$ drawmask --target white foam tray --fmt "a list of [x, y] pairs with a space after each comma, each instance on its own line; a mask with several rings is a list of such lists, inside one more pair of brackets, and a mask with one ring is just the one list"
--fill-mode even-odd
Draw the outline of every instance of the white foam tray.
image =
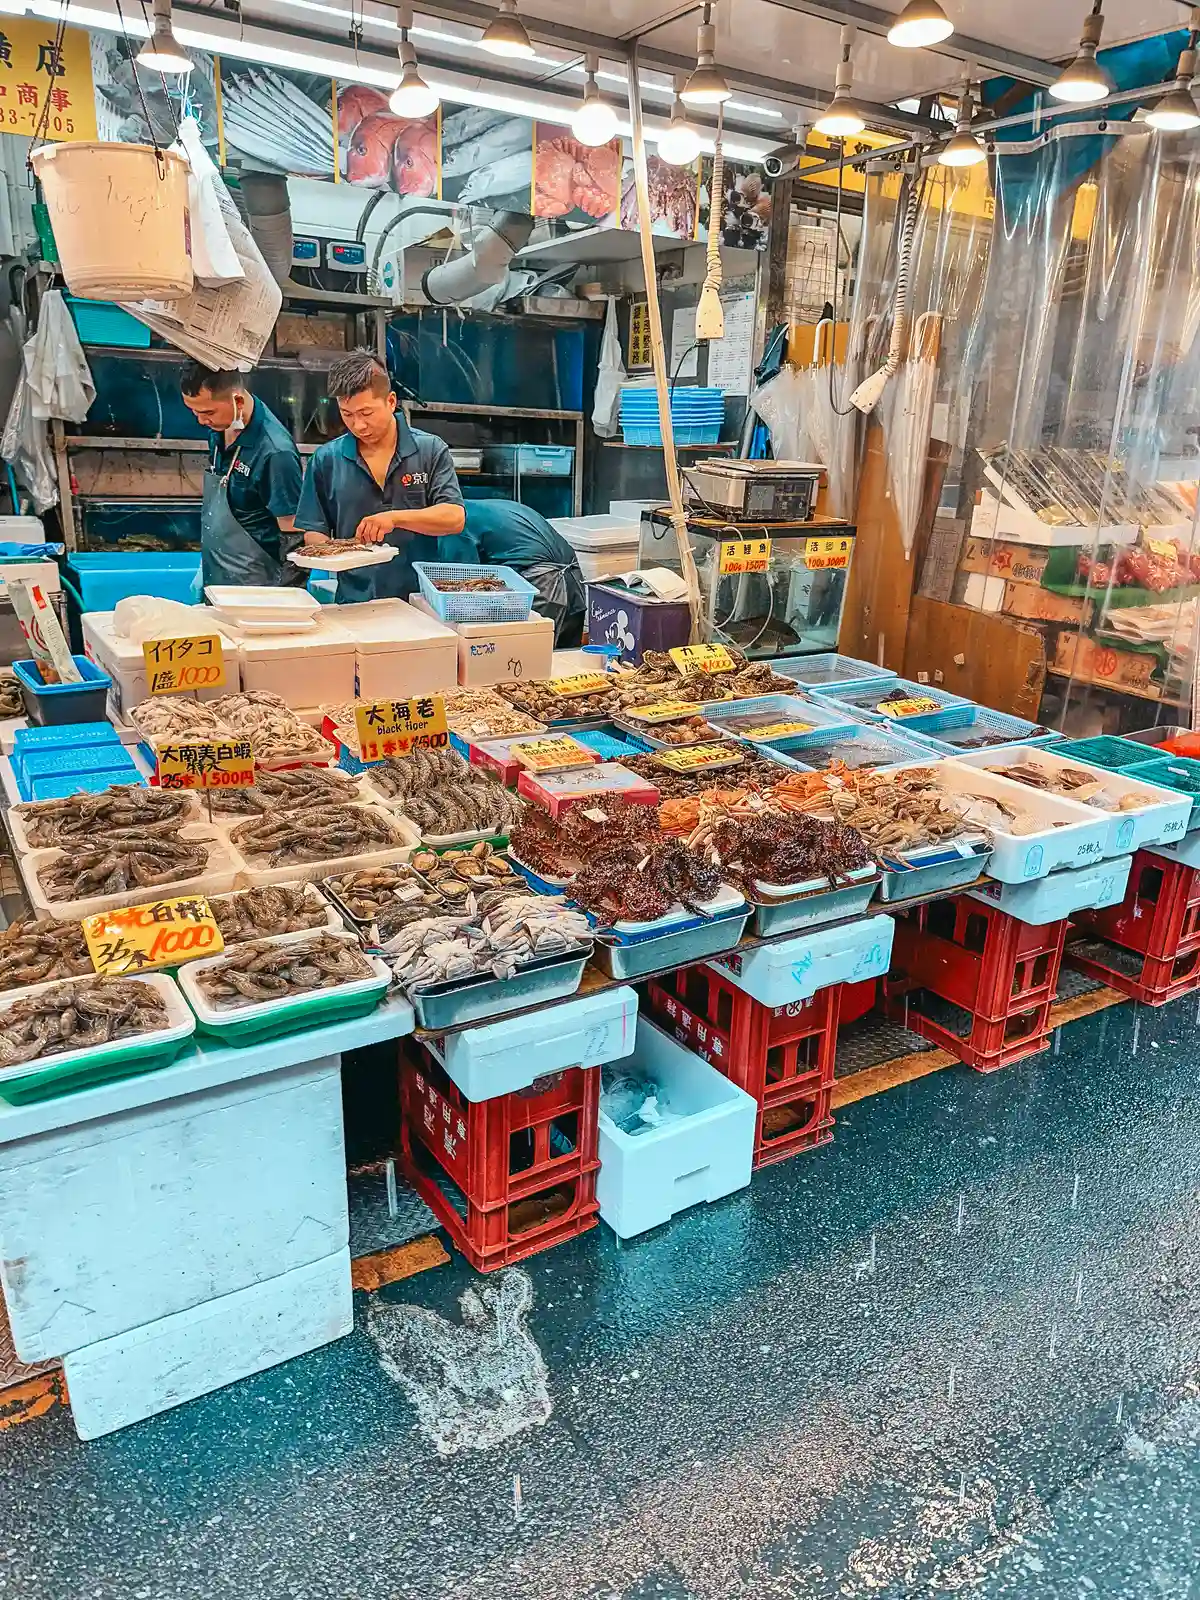
[[[261, 1021], [275, 1016], [284, 1017], [298, 1006], [307, 1006], [317, 996], [346, 996], [387, 990], [392, 981], [391, 968], [377, 956], [367, 955], [374, 977], [276, 1000], [228, 1007], [215, 1007], [208, 1002], [199, 986], [198, 977], [201, 972], [220, 964], [226, 958], [224, 954], [188, 963], [177, 970], [178, 982], [198, 1022], [217, 1027], [226, 1027], [249, 1021]], [[270, 936], [259, 942], [282, 945], [296, 943], [321, 933], [320, 928], [283, 935]], [[343, 930], [335, 935], [346, 944], [361, 948], [357, 935]]]
[[212, 585], [205, 588], [205, 597], [212, 608], [235, 614], [268, 615], [274, 613], [280, 617], [317, 617], [321, 609], [321, 603], [300, 587], [249, 585]]
[[329, 572], [339, 572], [381, 565], [391, 561], [399, 552], [396, 547], [384, 544], [372, 546], [354, 546], [347, 540], [349, 547], [345, 554], [331, 556], [327, 555], [307, 555], [302, 548], [289, 553], [288, 560], [303, 570]]
[[[236, 812], [222, 808], [219, 803], [220, 796], [227, 791], [217, 790], [213, 792], [213, 807], [214, 825], [228, 829], [241, 822], [254, 820], [255, 813]], [[352, 780], [355, 791], [348, 800], [329, 802], [335, 804], [380, 803], [375, 793], [368, 793], [361, 779], [352, 774], [343, 774]], [[286, 811], [303, 811], [310, 808], [304, 804], [292, 806], [274, 805], [267, 814], [281, 814]], [[299, 765], [319, 765], [330, 768], [331, 763], [304, 762]], [[202, 798], [199, 805], [203, 820], [205, 809]]]
[[[28, 855], [36, 850], [53, 851], [63, 847], [41, 846], [34, 846], [29, 841], [24, 818], [16, 806], [9, 809], [8, 818], [14, 849], [21, 855]], [[188, 797], [192, 800], [191, 818], [194, 823], [203, 824], [205, 819], [197, 793], [193, 793]], [[59, 802], [34, 802], [34, 804], [54, 805]], [[186, 820], [181, 826], [189, 826]]]
[[203, 840], [211, 845], [207, 870], [195, 877], [152, 886], [136, 886], [116, 894], [72, 900], [51, 900], [42, 889], [38, 874], [44, 866], [70, 852], [59, 849], [36, 850], [23, 857], [19, 864], [31, 905], [38, 920], [76, 921], [113, 909], [150, 903], [158, 899], [196, 894], [218, 895], [232, 891], [242, 865], [241, 858], [218, 826], [200, 823], [184, 825], [178, 836], [185, 840]]
[[[162, 997], [168, 1014], [168, 1027], [81, 1049], [53, 1053], [33, 1061], [9, 1067], [0, 1067], [0, 1088], [8, 1079], [21, 1078], [45, 1068], [61, 1068], [76, 1062], [100, 1063], [109, 1057], [127, 1052], [131, 1047], [156, 1042], [164, 1045], [190, 1037], [195, 1032], [196, 1020], [171, 976], [163, 972], [137, 973], [136, 980], [149, 986]], [[17, 1003], [60, 985], [91, 981], [93, 974], [82, 977], [53, 980], [4, 993], [0, 1000], [0, 1026], [7, 1011]]]
[[241, 853], [231, 838], [232, 828], [224, 824], [224, 835], [238, 864], [235, 887], [251, 887], [286, 883], [311, 882], [349, 872], [409, 861], [419, 843], [419, 834], [403, 816], [378, 806], [365, 806], [361, 808], [382, 814], [405, 838], [405, 844], [354, 855], [328, 858], [308, 863], [293, 863], [276, 867], [256, 866], [252, 860]]
[[[225, 941], [225, 950], [235, 949], [242, 944], [268, 939], [281, 939], [320, 933], [326, 931], [341, 933], [349, 932], [344, 918], [335, 906], [321, 892], [318, 886], [310, 881], [301, 884], [296, 879], [290, 886], [304, 886], [306, 900], [325, 913], [325, 923], [292, 935], [281, 935], [259, 934], [243, 940]], [[233, 890], [234, 895], [245, 890]]]
[[[1120, 772], [1091, 767], [1055, 754], [1052, 747], [1011, 746], [989, 751], [980, 751], [953, 758], [957, 764], [978, 768], [1032, 764], [1052, 773], [1066, 769], [1085, 770], [1115, 799], [1132, 794], [1145, 803], [1136, 811], [1111, 811], [1091, 801], [1072, 799], [1072, 803], [1097, 811], [1109, 820], [1109, 828], [1102, 852], [1105, 857], [1120, 857], [1138, 849], [1181, 839], [1186, 832], [1192, 809], [1192, 797], [1147, 783]], [[1030, 794], [1039, 792], [1023, 784]]]

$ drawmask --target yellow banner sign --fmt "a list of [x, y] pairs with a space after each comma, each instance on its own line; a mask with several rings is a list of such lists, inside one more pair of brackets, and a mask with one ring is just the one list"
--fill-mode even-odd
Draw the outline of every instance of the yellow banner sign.
[[744, 755], [727, 745], [718, 744], [685, 747], [657, 752], [653, 758], [654, 763], [674, 772], [687, 772], [736, 766], [744, 761]]
[[549, 772], [593, 765], [596, 761], [595, 753], [571, 737], [565, 736], [521, 742], [509, 746], [510, 752], [515, 760], [530, 771], [539, 772]]
[[252, 743], [244, 738], [226, 741], [171, 743], [159, 745], [157, 752], [158, 781], [161, 788], [171, 790], [230, 789], [252, 786], [255, 781]]
[[723, 541], [720, 545], [719, 571], [722, 575], [761, 572], [766, 572], [769, 568], [772, 546], [771, 538]]
[[821, 570], [844, 569], [848, 567], [853, 547], [853, 540], [847, 537], [820, 537], [805, 540], [805, 562], [810, 570]]
[[444, 700], [440, 694], [356, 706], [355, 719], [362, 761], [369, 762], [408, 755], [416, 748], [445, 749], [449, 741]]
[[151, 696], [224, 686], [226, 682], [222, 641], [217, 634], [144, 641], [143, 651], [149, 690]]
[[880, 702], [876, 709], [884, 715], [894, 718], [900, 718], [935, 712], [940, 709], [939, 702], [930, 697], [904, 697]]
[[698, 644], [672, 648], [669, 652], [672, 660], [681, 673], [698, 671], [711, 674], [736, 670], [736, 664], [724, 646], [707, 644]]
[[547, 680], [547, 687], [553, 694], [564, 697], [579, 696], [604, 691], [612, 687], [613, 682], [606, 673], [597, 672], [580, 674]]
[[30, 137], [37, 135], [54, 142], [94, 141], [98, 138], [89, 35], [83, 28], [66, 28], [60, 48], [56, 48], [56, 28], [52, 22], [5, 15], [0, 18], [0, 131]]
[[197, 957], [221, 954], [225, 946], [206, 897], [200, 896], [169, 898], [134, 907], [117, 909], [83, 919], [82, 928], [95, 971], [102, 976], [128, 975], [154, 968], [173, 966]]

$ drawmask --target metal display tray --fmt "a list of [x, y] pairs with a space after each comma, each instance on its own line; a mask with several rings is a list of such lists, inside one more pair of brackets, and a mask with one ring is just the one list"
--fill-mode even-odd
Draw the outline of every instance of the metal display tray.
[[751, 897], [753, 934], [765, 938], [801, 930], [865, 913], [880, 884], [880, 873], [873, 869], [857, 881], [833, 888], [802, 891], [791, 897], [774, 897], [762, 900]]
[[895, 903], [961, 887], [974, 882], [985, 871], [992, 852], [990, 844], [982, 844], [966, 855], [947, 849], [917, 853], [908, 865], [882, 861], [883, 872], [879, 887], [879, 899], [886, 903]]
[[463, 983], [451, 983], [413, 990], [409, 996], [419, 1027], [435, 1031], [451, 1029], [466, 1023], [494, 1018], [575, 994], [580, 985], [584, 968], [592, 954], [592, 945], [579, 945], [575, 950], [523, 966], [510, 978], [482, 977]]
[[692, 964], [734, 948], [742, 938], [751, 913], [750, 905], [744, 903], [739, 909], [673, 930], [656, 937], [642, 937], [633, 942], [623, 942], [618, 939], [598, 938], [594, 956], [596, 964], [613, 979], [637, 979], [653, 972]]

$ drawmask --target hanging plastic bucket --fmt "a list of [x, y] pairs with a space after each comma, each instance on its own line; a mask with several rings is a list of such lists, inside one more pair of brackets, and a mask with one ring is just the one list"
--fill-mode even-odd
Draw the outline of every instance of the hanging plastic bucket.
[[188, 166], [178, 154], [140, 144], [83, 142], [43, 145], [31, 155], [34, 172], [41, 182], [63, 271], [72, 294], [86, 298], [121, 301], [174, 298], [188, 293], [194, 285], [189, 249], [187, 200]]

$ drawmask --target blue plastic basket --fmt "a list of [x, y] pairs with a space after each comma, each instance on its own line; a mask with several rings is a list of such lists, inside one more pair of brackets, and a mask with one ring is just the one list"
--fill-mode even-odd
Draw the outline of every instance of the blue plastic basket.
[[838, 760], [853, 770], [884, 768], [892, 766], [940, 759], [939, 754], [923, 742], [894, 734], [888, 725], [880, 726], [861, 724], [849, 732], [814, 738], [794, 761], [808, 771], [819, 770]]
[[1055, 753], [1067, 759], [1113, 771], [1121, 771], [1144, 765], [1156, 758], [1151, 747], [1113, 735], [1100, 735], [1077, 740], [1065, 740], [1055, 746]]
[[1188, 832], [1200, 826], [1200, 761], [1191, 758], [1167, 756], [1152, 759], [1135, 767], [1120, 769], [1130, 778], [1184, 794], [1192, 798], [1192, 811], [1188, 826]]
[[[881, 684], [877, 682], [833, 688], [814, 688], [810, 691], [822, 704], [835, 705], [850, 712], [855, 719], [875, 723], [893, 723], [907, 731], [915, 728], [934, 733], [942, 724], [949, 710], [974, 704], [969, 699], [929, 686], [896, 677]], [[926, 699], [935, 701], [938, 711], [893, 718], [877, 710], [880, 702], [899, 699]]]
[[64, 585], [82, 611], [112, 611], [120, 599], [142, 595], [174, 600], [186, 604], [198, 604], [201, 599], [201, 558], [199, 553], [187, 552], [78, 552], [70, 557], [64, 576]]
[[728, 725], [750, 715], [765, 714], [784, 722], [789, 719], [810, 724], [807, 731], [784, 735], [768, 742], [771, 748], [782, 751], [792, 751], [826, 740], [832, 735], [853, 732], [854, 721], [834, 707], [797, 696], [774, 694], [749, 699], [701, 706], [699, 712], [712, 728], [732, 739], [757, 749], [769, 741], [752, 740]]
[[85, 656], [72, 656], [83, 680], [78, 683], [45, 684], [33, 659], [13, 662], [12, 671], [21, 686], [23, 700], [30, 720], [40, 725], [55, 724], [75, 724], [82, 721], [97, 722], [105, 719], [108, 694], [113, 681]]
[[48, 726], [29, 726], [15, 730], [13, 734], [13, 750], [15, 756], [34, 749], [62, 748], [74, 746], [93, 747], [99, 745], [120, 745], [120, 740], [115, 728], [110, 722], [80, 722]]
[[116, 303], [86, 299], [66, 295], [63, 299], [73, 318], [79, 338], [83, 343], [126, 348], [150, 348], [151, 330]]
[[[528, 620], [538, 591], [512, 568], [500, 565], [471, 565], [413, 562], [423, 597], [441, 621], [448, 623], [473, 622], [515, 622]], [[444, 592], [435, 587], [436, 581], [460, 581], [481, 576], [496, 576], [507, 585], [505, 591], [491, 592], [466, 591]]]
[[[935, 733], [918, 726], [924, 721], [920, 716], [904, 723], [906, 736], [944, 755], [954, 755], [981, 749], [999, 749], [1011, 744], [1034, 741], [1049, 742], [1053, 737], [1050, 730], [1040, 725], [978, 705], [967, 705], [938, 715], [938, 723]], [[988, 743], [972, 743], [983, 737]]]
[[772, 660], [767, 664], [779, 675], [793, 678], [806, 693], [821, 689], [828, 690], [843, 686], [854, 686], [874, 682], [886, 683], [897, 678], [897, 673], [874, 664], [834, 653], [786, 657]]
[[[673, 425], [673, 433], [675, 445], [712, 445], [719, 442], [722, 423], [695, 425]], [[623, 442], [628, 445], [662, 446], [661, 425], [656, 421], [648, 425], [629, 425], [622, 423]]]
[[77, 793], [102, 793], [114, 783], [121, 784], [147, 786], [147, 779], [134, 768], [131, 775], [123, 769], [118, 773], [101, 771], [87, 774], [63, 775], [33, 780], [27, 795], [22, 788], [22, 798], [30, 800], [44, 800], [68, 798]]

